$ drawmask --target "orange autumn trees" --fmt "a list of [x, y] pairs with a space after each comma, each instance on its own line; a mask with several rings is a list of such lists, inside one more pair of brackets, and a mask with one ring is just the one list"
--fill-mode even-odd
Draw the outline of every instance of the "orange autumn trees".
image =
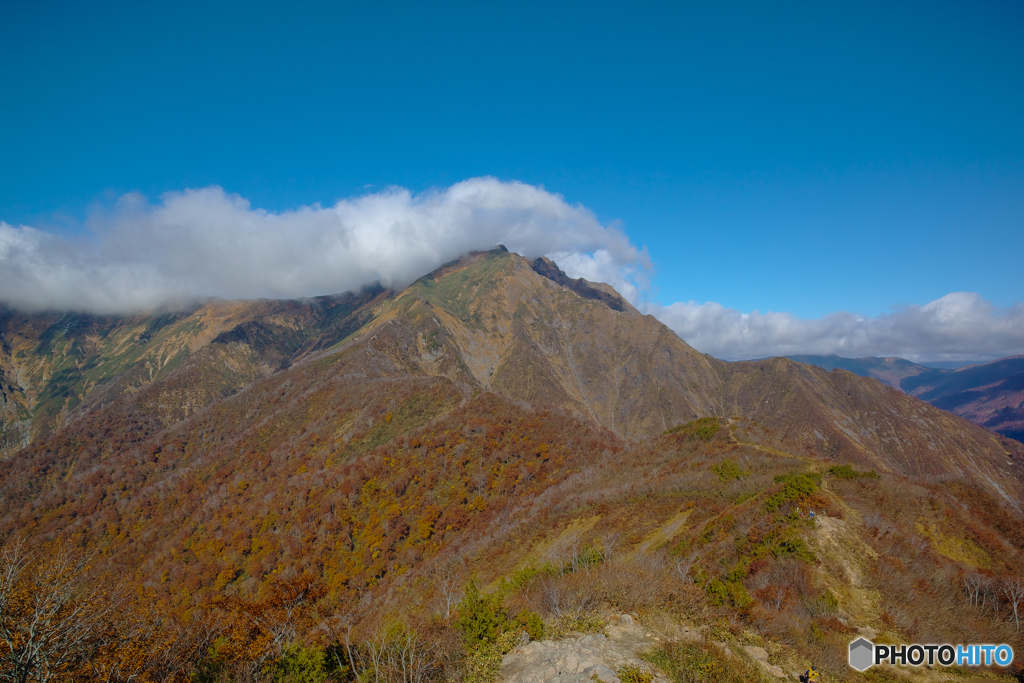
[[17, 683], [73, 680], [114, 681], [146, 680], [143, 674], [173, 643], [157, 619], [143, 617], [133, 608], [126, 583], [88, 582], [89, 556], [61, 543], [51, 543], [36, 552], [30, 552], [21, 540], [13, 540], [0, 551], [0, 680]]
[[[529, 411], [493, 393], [467, 398], [445, 382], [369, 382], [354, 394], [350, 383], [328, 397], [284, 407], [271, 421], [258, 420], [268, 395], [217, 408], [191, 424], [143, 438], [141, 445], [108, 451], [104, 427], [97, 423], [78, 432], [88, 443], [81, 453], [59, 436], [37, 447], [49, 455], [46, 471], [34, 470], [36, 488], [43, 484], [39, 502], [19, 509], [11, 505], [0, 519], [0, 531], [16, 529], [35, 535], [77, 533], [79, 542], [98, 549], [104, 561], [128, 568], [131, 584], [152, 590], [176, 613], [222, 598], [262, 599], [277, 579], [312, 572], [319, 576], [332, 604], [346, 604], [387, 578], [402, 575], [461, 535], [484, 530], [496, 516], [564, 479], [593, 457], [623, 448], [614, 434], [577, 421], [561, 411]], [[409, 427], [409, 419], [421, 413], [424, 403], [455, 408], [424, 425]], [[20, 474], [12, 461], [0, 464], [9, 474], [6, 491]], [[228, 440], [211, 435], [231, 433], [230, 423], [249, 423]], [[285, 380], [275, 398], [290, 391]]]

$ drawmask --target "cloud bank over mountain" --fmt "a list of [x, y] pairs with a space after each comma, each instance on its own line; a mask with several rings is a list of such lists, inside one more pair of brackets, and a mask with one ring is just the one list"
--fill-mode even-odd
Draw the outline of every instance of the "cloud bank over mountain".
[[789, 313], [745, 313], [713, 303], [679, 302], [664, 306], [645, 300], [653, 269], [645, 249], [638, 248], [616, 227], [602, 225], [589, 210], [537, 186], [477, 177], [441, 190], [415, 194], [401, 187], [341, 200], [329, 208], [316, 205], [278, 213], [252, 208], [246, 199], [215, 186], [166, 194], [155, 204], [136, 194], [124, 195], [114, 206], [90, 217], [84, 237], [69, 238], [28, 227], [0, 223], [0, 301], [24, 310], [70, 309], [101, 313], [120, 313], [149, 309], [170, 300], [182, 301], [207, 296], [230, 298], [294, 298], [349, 291], [374, 281], [398, 288], [466, 252], [501, 244], [528, 257], [549, 256], [571, 276], [606, 282], [647, 313], [655, 315], [697, 349], [720, 358], [739, 359], [789, 354], [898, 355], [914, 360], [992, 358], [1024, 352], [1024, 302], [1001, 310], [975, 293], [956, 292], [932, 302], [869, 318], [841, 311], [816, 320], [799, 319]]

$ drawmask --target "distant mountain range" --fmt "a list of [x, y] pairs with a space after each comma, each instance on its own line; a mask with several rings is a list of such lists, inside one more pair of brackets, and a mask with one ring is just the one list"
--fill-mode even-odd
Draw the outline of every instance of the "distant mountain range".
[[939, 367], [939, 363], [919, 364], [897, 357], [869, 357], [853, 359], [836, 356], [799, 355], [786, 357], [799, 362], [817, 366], [827, 370], [842, 369], [864, 377], [871, 377], [967, 419], [974, 423], [1020, 441], [1024, 441], [1024, 356], [1014, 356], [954, 369]]

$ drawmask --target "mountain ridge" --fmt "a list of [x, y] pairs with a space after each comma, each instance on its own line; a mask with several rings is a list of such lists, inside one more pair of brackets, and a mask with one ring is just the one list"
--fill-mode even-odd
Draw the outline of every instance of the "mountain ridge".
[[954, 369], [932, 368], [894, 357], [881, 358], [873, 357], [850, 359], [834, 356], [786, 356], [791, 359], [831, 370], [837, 368], [865, 377], [874, 377], [884, 383], [960, 416], [978, 425], [1019, 441], [1024, 441], [1024, 356], [1013, 356]]
[[[369, 377], [442, 377], [474, 390], [495, 391], [528, 405], [570, 410], [630, 440], [650, 438], [698, 417], [740, 415], [781, 430], [804, 450], [882, 470], [912, 474], [940, 475], [974, 468], [985, 485], [1014, 502], [1011, 491], [1020, 486], [1018, 446], [905, 395], [783, 359], [729, 363], [698, 353], [656, 319], [609, 295], [582, 280], [569, 281], [553, 263], [542, 259], [532, 261], [500, 249], [469, 254], [423, 277], [399, 292], [374, 287], [359, 293], [301, 301], [216, 302], [158, 319], [90, 320], [72, 326], [60, 315], [38, 333], [37, 349], [58, 349], [48, 374], [41, 358], [28, 358], [24, 341], [13, 355], [23, 361], [16, 371], [32, 379], [27, 367], [44, 381], [27, 396], [43, 408], [36, 434], [120, 396], [165, 428], [267, 377], [310, 362], [342, 363]], [[127, 353], [133, 334], [143, 349]], [[106, 367], [110, 378], [96, 377]], [[105, 339], [96, 330], [112, 330]]]

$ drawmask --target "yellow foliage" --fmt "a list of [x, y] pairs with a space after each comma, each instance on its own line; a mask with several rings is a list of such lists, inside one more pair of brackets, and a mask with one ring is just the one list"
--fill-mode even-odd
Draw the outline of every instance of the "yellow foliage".
[[987, 568], [990, 564], [990, 559], [986, 553], [972, 541], [966, 538], [958, 538], [950, 534], [945, 534], [932, 523], [928, 523], [927, 527], [919, 521], [915, 525], [916, 531], [930, 540], [936, 552], [950, 559], [967, 564], [976, 568]]

